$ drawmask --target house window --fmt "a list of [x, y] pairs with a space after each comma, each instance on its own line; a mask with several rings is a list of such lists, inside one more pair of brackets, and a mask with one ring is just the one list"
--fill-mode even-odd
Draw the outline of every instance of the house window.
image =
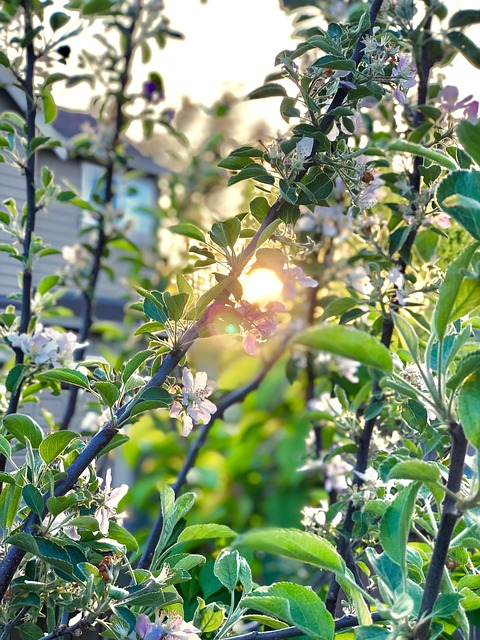
[[[122, 214], [118, 221], [118, 227], [122, 229], [128, 228], [128, 236], [134, 242], [146, 243], [151, 241], [154, 228], [154, 220], [150, 211], [156, 206], [157, 196], [157, 188], [155, 183], [151, 178], [143, 177], [132, 177], [127, 179], [117, 174], [114, 178], [114, 190], [113, 207]], [[105, 167], [92, 163], [82, 163], [82, 180], [81, 191], [83, 200], [91, 200], [95, 194], [101, 198], [104, 188], [102, 181], [105, 175]], [[86, 211], [82, 221], [82, 225], [88, 226], [93, 221]]]

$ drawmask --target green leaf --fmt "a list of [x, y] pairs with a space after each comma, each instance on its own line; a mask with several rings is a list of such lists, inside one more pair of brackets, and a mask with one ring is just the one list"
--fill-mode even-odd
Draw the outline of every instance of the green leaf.
[[52, 380], [62, 382], [83, 388], [88, 390], [90, 389], [88, 379], [85, 375], [78, 371], [72, 369], [68, 369], [55, 369], [37, 374], [37, 378], [41, 381], [47, 381]]
[[446, 34], [450, 41], [464, 56], [472, 65], [478, 69], [480, 69], [480, 50], [473, 41], [460, 31], [453, 31]]
[[466, 355], [458, 364], [455, 373], [447, 382], [447, 388], [455, 389], [472, 373], [480, 369], [480, 351], [476, 351]]
[[9, 372], [6, 379], [5, 383], [6, 389], [12, 393], [17, 393], [19, 386], [28, 373], [29, 369], [28, 365], [20, 364], [22, 365], [15, 365]]
[[460, 389], [458, 400], [458, 411], [460, 420], [466, 437], [473, 446], [478, 449], [480, 448], [480, 375], [478, 371], [469, 375]]
[[167, 291], [164, 295], [164, 301], [169, 313], [170, 319], [176, 322], [182, 319], [187, 304], [189, 299], [189, 295], [185, 293], [180, 293], [173, 295], [167, 295]]
[[41, 92], [43, 108], [44, 116], [45, 123], [47, 124], [53, 121], [57, 114], [57, 108], [54, 100], [49, 90], [44, 87]]
[[480, 171], [473, 170], [469, 171], [456, 171], [445, 178], [440, 184], [437, 190], [437, 200], [440, 207], [450, 215], [470, 233], [475, 240], [480, 240]]
[[18, 627], [18, 631], [22, 639], [23, 640], [37, 640], [43, 636], [44, 634], [43, 630], [38, 626], [32, 622], [25, 622]]
[[120, 397], [120, 393], [118, 389], [115, 384], [108, 382], [100, 381], [92, 383], [93, 389], [98, 393], [101, 399], [103, 404], [110, 408], [113, 407]]
[[58, 275], [48, 275], [42, 279], [38, 285], [37, 289], [40, 294], [43, 295], [49, 291], [59, 282], [60, 278]]
[[235, 217], [228, 220], [214, 223], [210, 231], [210, 236], [213, 242], [224, 249], [228, 247], [233, 248], [240, 234], [241, 228], [241, 221]]
[[69, 22], [70, 18], [68, 15], [62, 12], [54, 12], [50, 17], [50, 25], [53, 31], [56, 31]]
[[191, 223], [181, 223], [168, 227], [168, 230], [174, 233], [188, 237], [204, 243], [205, 241], [205, 237], [203, 231], [195, 225]]
[[11, 460], [11, 449], [10, 444], [7, 439], [0, 435], [0, 453], [4, 456], [9, 460]]
[[117, 433], [110, 441], [110, 442], [105, 445], [97, 455], [97, 459], [114, 449], [129, 441], [130, 437], [124, 434]]
[[268, 201], [265, 197], [260, 196], [253, 199], [250, 203], [250, 210], [252, 215], [258, 222], [262, 223], [265, 218], [268, 214], [271, 207]]
[[216, 539], [221, 538], [229, 539], [235, 537], [237, 534], [226, 525], [217, 524], [211, 523], [213, 524], [206, 524], [192, 525], [185, 528], [180, 534], [178, 538], [178, 542], [185, 542], [193, 540]]
[[450, 319], [450, 323], [466, 315], [475, 309], [480, 305], [480, 278], [478, 277], [473, 278], [469, 277], [465, 277], [462, 281], [457, 295]]
[[435, 602], [432, 612], [432, 617], [435, 618], [442, 617], [446, 617], [450, 616], [458, 611], [460, 602], [465, 598], [461, 593], [446, 593], [440, 595]]
[[318, 59], [313, 65], [315, 67], [327, 68], [335, 70], [340, 70], [355, 71], [356, 67], [355, 61], [333, 55], [326, 55]]
[[167, 561], [170, 568], [177, 570], [182, 570], [189, 571], [193, 568], [206, 562], [206, 558], [203, 556], [198, 554], [182, 553], [171, 555], [167, 555]]
[[233, 155], [230, 155], [217, 164], [221, 168], [238, 171], [251, 164], [251, 159], [246, 157], [237, 156]]
[[8, 68], [10, 67], [10, 62], [6, 54], [2, 51], [1, 53], [0, 51], [0, 64], [5, 67]]
[[325, 605], [317, 594], [307, 587], [286, 582], [281, 582], [265, 587], [260, 587], [244, 598], [242, 604], [247, 607], [257, 610], [266, 615], [270, 615], [297, 627], [305, 634], [315, 639], [332, 640], [335, 633], [333, 617], [326, 609]]
[[18, 514], [19, 505], [21, 497], [21, 488], [18, 484], [9, 484], [3, 488], [0, 494], [0, 526], [4, 529], [10, 529], [15, 519], [17, 518]]
[[287, 92], [283, 86], [277, 83], [268, 83], [250, 92], [246, 97], [251, 100], [264, 98], [271, 97], [283, 97], [287, 96]]
[[36, 487], [31, 484], [26, 484], [22, 489], [22, 495], [25, 502], [28, 507], [36, 514], [41, 517], [44, 509], [44, 504], [43, 497], [41, 493]]
[[124, 383], [128, 381], [129, 379], [146, 360], [154, 354], [154, 350], [145, 350], [139, 352], [129, 360], [125, 364], [122, 374], [121, 378]]
[[[79, 498], [73, 493], [66, 496], [54, 497], [50, 497], [47, 501], [46, 505], [48, 510], [53, 516], [57, 516], [64, 511], [70, 508], [74, 505], [79, 502]], [[96, 524], [95, 530], [98, 530], [98, 523], [96, 519], [94, 519]]]
[[54, 460], [59, 454], [63, 452], [70, 442], [77, 437], [77, 434], [67, 431], [60, 431], [58, 432], [47, 435], [39, 445], [39, 452], [44, 462], [48, 464]]
[[130, 417], [133, 417], [141, 413], [155, 409], [161, 408], [165, 408], [171, 405], [172, 401], [172, 398], [168, 392], [162, 387], [147, 387], [137, 397], [134, 405], [130, 412]]
[[257, 242], [257, 248], [261, 247], [263, 243], [270, 239], [282, 222], [281, 220], [277, 219], [272, 222], [268, 225], [264, 229], [259, 236]]
[[451, 16], [449, 23], [449, 28], [455, 28], [459, 27], [468, 26], [480, 22], [480, 10], [460, 10]]
[[64, 571], [68, 574], [72, 576], [73, 567], [70, 561], [65, 559], [69, 557], [64, 548], [50, 539], [35, 537], [33, 535], [23, 532], [19, 532], [8, 537], [7, 542], [16, 546], [32, 554], [45, 560], [54, 567]]
[[388, 478], [391, 479], [406, 479], [424, 482], [436, 482], [440, 480], [440, 472], [437, 466], [432, 462], [427, 462], [420, 460], [407, 460], [395, 464], [389, 473]]
[[168, 312], [164, 300], [164, 294], [159, 291], [153, 291], [151, 292], [141, 288], [137, 288], [138, 292], [145, 297], [143, 304], [143, 309], [145, 314], [154, 321], [158, 321], [165, 325], [168, 319]]
[[193, 506], [195, 498], [194, 494], [189, 492], [182, 495], [176, 500], [174, 490], [170, 486], [164, 485], [160, 488], [161, 510], [163, 521], [163, 525], [160, 537], [156, 546], [152, 562], [152, 568], [155, 568], [158, 560], [160, 556], [167, 546], [173, 531], [176, 525]]
[[84, 4], [82, 8], [82, 15], [92, 15], [98, 13], [104, 13], [109, 11], [115, 4], [115, 0], [90, 0]]
[[282, 622], [270, 616], [258, 614], [249, 614], [241, 617], [242, 621], [252, 621], [256, 622], [261, 625], [265, 626], [271, 629], [283, 629], [287, 627], [287, 623]]
[[389, 629], [378, 626], [372, 625], [368, 625], [357, 628], [355, 634], [355, 640], [389, 640], [390, 634], [391, 636]]
[[476, 610], [480, 609], [480, 595], [479, 595], [468, 588], [464, 587], [461, 592], [465, 599], [462, 602], [462, 607], [465, 611]]
[[237, 550], [232, 551], [228, 549], [224, 549], [216, 559], [213, 570], [215, 575], [218, 579], [230, 592], [234, 591], [239, 580], [240, 568], [240, 555]]
[[406, 346], [414, 361], [418, 363], [420, 358], [418, 338], [410, 323], [403, 317], [397, 313], [393, 313], [393, 317], [394, 323], [397, 330], [400, 334], [405, 342]]
[[450, 265], [447, 270], [444, 280], [440, 288], [437, 304], [434, 312], [433, 323], [439, 340], [443, 340], [447, 326], [455, 316], [454, 310], [456, 306], [456, 300], [462, 283], [464, 279], [464, 271], [468, 266], [475, 252], [478, 247], [478, 243], [472, 243], [464, 249]]
[[420, 485], [418, 482], [413, 482], [398, 493], [393, 501], [388, 507], [382, 519], [380, 527], [380, 542], [386, 554], [395, 562], [400, 565], [405, 576], [406, 573], [406, 551], [412, 516], [414, 512], [416, 498]]
[[229, 287], [232, 283], [236, 282], [236, 278], [233, 276], [227, 276], [215, 285], [208, 291], [201, 296], [198, 301], [196, 305], [196, 311], [199, 316], [206, 310], [207, 306]]
[[135, 537], [122, 526], [117, 523], [113, 521], [109, 521], [109, 526], [108, 537], [111, 538], [126, 547], [127, 551], [136, 552], [138, 551], [139, 547]]
[[248, 532], [237, 537], [232, 546], [239, 548], [245, 548], [279, 555], [298, 560], [341, 575], [345, 573], [345, 563], [333, 546], [326, 540], [314, 534], [294, 529], [275, 528], [252, 529]]
[[457, 127], [456, 130], [458, 138], [466, 152], [470, 155], [477, 164], [480, 165], [480, 121], [475, 124], [464, 119]]
[[27, 438], [29, 440], [33, 448], [38, 448], [43, 439], [43, 432], [39, 425], [30, 417], [25, 415], [15, 413], [4, 417], [3, 423], [6, 429], [24, 445]]
[[423, 145], [399, 140], [395, 142], [388, 147], [388, 151], [396, 151], [410, 153], [416, 156], [427, 158], [448, 169], [455, 171], [458, 167], [454, 160], [447, 154], [443, 152], [424, 147]]
[[193, 289], [188, 280], [184, 277], [182, 273], [178, 272], [176, 275], [176, 280], [179, 293], [184, 293], [188, 294], [189, 300], [193, 295]]
[[228, 181], [228, 186], [235, 184], [248, 179], [254, 179], [260, 182], [273, 185], [275, 181], [273, 177], [267, 171], [264, 166], [257, 163], [251, 163], [242, 169], [235, 175], [231, 176]]
[[249, 146], [243, 146], [233, 151], [230, 155], [234, 156], [243, 157], [263, 157], [264, 152], [257, 148]]
[[393, 370], [391, 355], [386, 347], [375, 338], [363, 331], [341, 325], [328, 325], [317, 327], [313, 327], [300, 333], [295, 338], [293, 342], [355, 360], [368, 366], [388, 372]]
[[202, 633], [211, 633], [216, 630], [222, 625], [225, 618], [225, 610], [215, 602], [206, 605], [204, 600], [200, 597], [197, 596], [198, 607], [194, 614], [193, 623]]
[[171, 605], [183, 602], [176, 592], [169, 592], [164, 589], [137, 595], [129, 596], [124, 603], [128, 603], [128, 607], [135, 606], [151, 607], [155, 609], [162, 609], [168, 605]]

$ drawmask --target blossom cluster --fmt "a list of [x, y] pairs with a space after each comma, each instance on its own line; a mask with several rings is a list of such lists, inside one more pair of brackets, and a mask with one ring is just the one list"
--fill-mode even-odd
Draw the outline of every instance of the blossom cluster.
[[54, 367], [61, 367], [66, 366], [73, 361], [73, 354], [77, 349], [85, 347], [87, 343], [78, 343], [76, 335], [72, 332], [62, 333], [51, 327], [45, 327], [38, 322], [32, 335], [25, 333], [20, 334], [16, 333], [11, 333], [6, 336], [11, 346], [20, 350], [34, 363], [38, 365], [43, 365], [48, 364]]
[[199, 634], [200, 630], [191, 623], [187, 623], [180, 615], [168, 615], [161, 611], [156, 617], [155, 622], [151, 622], [147, 615], [141, 613], [137, 618], [135, 629], [138, 638], [142, 640], [200, 640]]

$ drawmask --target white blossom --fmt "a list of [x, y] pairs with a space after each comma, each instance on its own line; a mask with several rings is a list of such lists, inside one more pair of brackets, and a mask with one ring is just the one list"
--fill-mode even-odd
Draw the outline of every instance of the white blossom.
[[339, 492], [347, 490], [349, 488], [349, 484], [347, 480], [347, 475], [353, 470], [353, 466], [345, 460], [339, 455], [336, 455], [324, 465], [325, 473], [325, 480], [324, 484], [325, 490], [329, 493], [333, 491]]
[[207, 374], [204, 372], [196, 372], [195, 379], [189, 369], [185, 367], [182, 374], [182, 385], [183, 385], [181, 402], [178, 401], [174, 402], [170, 410], [170, 416], [176, 418], [182, 417], [183, 426], [182, 431], [182, 436], [187, 436], [193, 428], [194, 423], [199, 424], [208, 424], [212, 415], [216, 410], [216, 406], [211, 401], [207, 399], [212, 393], [212, 389], [207, 386]]
[[[99, 524], [99, 529], [103, 535], [108, 535], [110, 518], [117, 517], [117, 519], [122, 518], [122, 515], [117, 514], [117, 508], [120, 501], [126, 494], [129, 488], [127, 484], [123, 484], [119, 487], [111, 489], [112, 477], [111, 469], [109, 468], [106, 473], [105, 482], [105, 487], [102, 492], [101, 503], [95, 514], [95, 516]], [[103, 482], [103, 478], [99, 478], [99, 483]]]
[[363, 266], [358, 266], [353, 269], [348, 276], [353, 289], [360, 293], [367, 295], [371, 294], [373, 292], [374, 288], [370, 280], [369, 275], [366, 270]]
[[393, 267], [392, 269], [388, 271], [387, 276], [387, 280], [397, 288], [402, 288], [405, 282], [405, 277], [401, 270], [397, 267]]

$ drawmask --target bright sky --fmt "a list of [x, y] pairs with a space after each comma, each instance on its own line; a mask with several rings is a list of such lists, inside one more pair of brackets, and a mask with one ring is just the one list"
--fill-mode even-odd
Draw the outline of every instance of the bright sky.
[[159, 70], [164, 77], [168, 96], [175, 97], [188, 93], [194, 102], [211, 103], [226, 88], [238, 93], [247, 92], [263, 84], [265, 75], [275, 69], [274, 62], [276, 55], [280, 50], [295, 46], [290, 36], [292, 31], [290, 18], [280, 10], [278, 0], [244, 0], [237, 2], [230, 0], [210, 0], [204, 5], [198, 0], [166, 0], [165, 13], [171, 21], [171, 26], [184, 33], [185, 41], [170, 40], [166, 48], [159, 54]]
[[[292, 31], [291, 18], [279, 9], [279, 0], [244, 0], [237, 2], [230, 0], [209, 0], [204, 4], [199, 0], [165, 0], [165, 14], [170, 20], [170, 26], [186, 35], [184, 40], [169, 40], [166, 47], [157, 54], [157, 69], [164, 79], [166, 90], [166, 106], [177, 106], [185, 94], [193, 101], [209, 106], [227, 89], [241, 96], [263, 84], [265, 76], [275, 70], [274, 61], [277, 54], [283, 49], [294, 48], [295, 44], [291, 37]], [[442, 71], [447, 77], [446, 83], [459, 85], [460, 97], [473, 93], [480, 98], [480, 72], [469, 65], [461, 55], [457, 55], [453, 67]], [[280, 99], [269, 98], [246, 102], [243, 111], [247, 119], [264, 119], [271, 125], [273, 133], [286, 127], [278, 111]], [[87, 93], [80, 85], [74, 96], [64, 96], [59, 102], [71, 107], [72, 101], [80, 107], [88, 108]], [[445, 0], [451, 12], [461, 9], [478, 9], [478, 0]], [[476, 26], [467, 32], [474, 41], [479, 39], [480, 27]]]

